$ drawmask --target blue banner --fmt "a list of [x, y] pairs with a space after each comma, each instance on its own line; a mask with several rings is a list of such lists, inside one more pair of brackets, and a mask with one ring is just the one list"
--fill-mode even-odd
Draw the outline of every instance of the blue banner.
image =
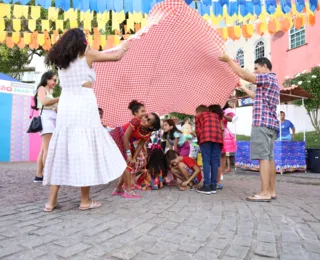
[[276, 0], [265, 0], [266, 8], [267, 13], [272, 14], [274, 14], [276, 9]]
[[137, 12], [141, 12], [142, 10], [142, 0], [133, 0], [133, 11]]
[[305, 0], [295, 0], [296, 4], [296, 8], [298, 12], [302, 12], [305, 7]]
[[290, 12], [292, 7], [291, 0], [280, 0], [281, 8], [282, 12], [286, 14]]
[[310, 10], [313, 12], [315, 12], [317, 8], [318, 4], [318, 0], [309, 0], [310, 6]]

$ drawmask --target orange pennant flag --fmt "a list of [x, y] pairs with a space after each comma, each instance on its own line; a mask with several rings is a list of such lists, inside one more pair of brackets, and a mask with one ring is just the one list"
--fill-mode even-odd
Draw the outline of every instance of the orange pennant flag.
[[115, 36], [113, 35], [108, 35], [107, 38], [107, 42], [105, 46], [104, 45], [104, 50], [111, 48], [115, 47], [114, 46]]
[[135, 32], [138, 32], [141, 28], [141, 24], [139, 23], [135, 23], [134, 26]]
[[233, 41], [237, 39], [236, 38], [234, 32], [234, 27], [228, 27], [227, 30], [228, 30], [228, 34], [229, 38], [233, 40]]
[[314, 26], [316, 21], [315, 15], [313, 14], [309, 14], [308, 17], [308, 23], [312, 26]]
[[98, 28], [94, 28], [94, 38], [92, 48], [95, 50], [99, 50], [100, 46], [100, 33]]
[[23, 38], [20, 36], [20, 40], [17, 45], [20, 49], [22, 49], [26, 46]]
[[294, 25], [297, 30], [299, 30], [303, 25], [302, 17], [301, 16], [297, 16], [294, 21]]
[[271, 19], [270, 20], [268, 24], [268, 31], [271, 35], [275, 33], [276, 33], [276, 23], [274, 19], [273, 18]]
[[43, 46], [42, 46], [44, 50], [50, 50], [51, 46], [50, 36], [47, 30], [46, 32], [45, 30], [44, 35], [44, 41], [45, 41]]
[[32, 33], [31, 36], [31, 41], [29, 45], [30, 48], [33, 49], [37, 49], [39, 48], [39, 44], [37, 39], [38, 37], [38, 31], [37, 33], [36, 31]]
[[6, 40], [6, 44], [8, 48], [13, 48], [15, 44], [14, 43], [11, 37], [7, 37]]
[[287, 32], [290, 28], [290, 22], [288, 18], [287, 17], [283, 17], [285, 18], [281, 20], [280, 23], [280, 30], [284, 32]]

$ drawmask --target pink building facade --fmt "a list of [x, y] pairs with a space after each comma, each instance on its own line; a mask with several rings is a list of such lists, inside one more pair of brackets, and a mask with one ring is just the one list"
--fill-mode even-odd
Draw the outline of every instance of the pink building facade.
[[282, 35], [275, 35], [271, 40], [271, 59], [273, 66], [273, 71], [277, 74], [280, 85], [283, 87], [283, 83], [286, 77], [294, 77], [298, 73], [305, 71], [303, 70], [309, 71], [311, 68], [320, 64], [320, 11], [316, 11], [316, 22], [314, 26], [307, 24], [302, 28], [298, 30], [292, 29]]

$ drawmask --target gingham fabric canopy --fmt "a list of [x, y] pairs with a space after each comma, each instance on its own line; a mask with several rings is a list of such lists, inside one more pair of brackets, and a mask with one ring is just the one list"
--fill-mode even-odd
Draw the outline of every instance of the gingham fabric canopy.
[[[239, 79], [226, 64], [218, 60], [219, 55], [224, 51], [224, 43], [216, 31], [200, 16], [198, 12], [191, 8], [182, 0], [167, 0], [155, 5], [149, 16], [148, 25], [142, 29], [128, 40], [130, 44], [130, 49], [120, 62], [95, 63], [94, 67], [97, 74], [97, 79], [94, 87], [99, 105], [104, 111], [104, 123], [110, 126], [120, 126], [131, 118], [130, 112], [127, 108], [129, 102], [134, 99], [144, 102], [148, 111], [162, 115], [172, 112], [178, 112], [190, 114], [194, 114], [197, 106], [201, 104], [209, 105], [216, 103], [223, 105], [234, 90]], [[120, 47], [116, 47], [107, 51], [113, 51]]]

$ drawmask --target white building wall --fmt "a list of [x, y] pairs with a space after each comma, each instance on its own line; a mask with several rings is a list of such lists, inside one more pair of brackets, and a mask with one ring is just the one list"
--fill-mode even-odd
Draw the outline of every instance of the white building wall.
[[27, 67], [35, 68], [35, 71], [32, 71], [24, 72], [22, 76], [22, 81], [29, 81], [27, 82], [33, 81], [35, 82], [35, 86], [37, 86], [37, 85], [40, 81], [42, 74], [48, 70], [49, 70], [44, 63], [45, 57], [40, 57], [36, 55], [34, 55], [32, 60], [30, 64]]

